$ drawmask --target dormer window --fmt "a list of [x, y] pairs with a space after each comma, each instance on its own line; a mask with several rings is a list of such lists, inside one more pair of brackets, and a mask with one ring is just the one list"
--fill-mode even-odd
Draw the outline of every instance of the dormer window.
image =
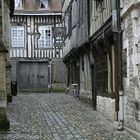
[[40, 8], [43, 9], [47, 9], [48, 7], [48, 0], [40, 0]]
[[15, 9], [22, 9], [23, 7], [23, 1], [21, 0], [15, 0]]

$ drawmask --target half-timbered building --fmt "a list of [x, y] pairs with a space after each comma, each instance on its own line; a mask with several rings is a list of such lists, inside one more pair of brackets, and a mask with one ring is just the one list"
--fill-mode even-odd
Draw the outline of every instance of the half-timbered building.
[[118, 74], [119, 76], [119, 64], [118, 59], [119, 53], [117, 52], [115, 40], [115, 35], [114, 31], [115, 31], [118, 25], [114, 22], [113, 18], [112, 10], [113, 2], [110, 0], [63, 0], [62, 6], [63, 18], [63, 24], [67, 27], [65, 40], [66, 46], [64, 49], [64, 61], [67, 67], [68, 72], [67, 79], [67, 87], [76, 87], [80, 98], [86, 99], [87, 101], [91, 102], [94, 108], [100, 111], [107, 116], [112, 120], [118, 120], [119, 104], [119, 79]]
[[[65, 68], [62, 62], [62, 58], [63, 50], [61, 45], [62, 41], [60, 37], [54, 37], [53, 31], [57, 28], [62, 26], [61, 21], [61, 0], [15, 0], [15, 10], [14, 15], [11, 19], [11, 37], [12, 45], [10, 49], [10, 53], [12, 68], [12, 81], [17, 82], [18, 88], [21, 91], [26, 90], [30, 90], [34, 91], [39, 90], [47, 90], [48, 86], [54, 83], [64, 83], [65, 81], [64, 71], [62, 72], [60, 68], [61, 67]], [[60, 67], [54, 65], [59, 62]]]

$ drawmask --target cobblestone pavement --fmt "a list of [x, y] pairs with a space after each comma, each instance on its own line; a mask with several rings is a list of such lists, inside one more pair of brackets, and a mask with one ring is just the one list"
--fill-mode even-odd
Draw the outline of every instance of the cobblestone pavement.
[[8, 105], [8, 118], [10, 119], [11, 125], [10, 131], [6, 132], [0, 132], [0, 140], [134, 140], [126, 131], [120, 132], [116, 131], [113, 126], [111, 122], [106, 119], [97, 111], [93, 111], [90, 106], [83, 103], [69, 95], [65, 94], [30, 94], [28, 95], [19, 95], [13, 99], [13, 102]]

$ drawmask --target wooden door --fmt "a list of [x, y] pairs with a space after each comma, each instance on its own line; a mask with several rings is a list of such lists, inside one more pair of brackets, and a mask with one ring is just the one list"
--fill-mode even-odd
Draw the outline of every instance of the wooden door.
[[37, 91], [45, 89], [49, 88], [48, 87], [48, 63], [46, 62], [19, 62], [19, 72], [18, 70], [19, 74], [18, 78], [19, 84], [19, 88], [20, 92], [22, 90], [28, 90]]

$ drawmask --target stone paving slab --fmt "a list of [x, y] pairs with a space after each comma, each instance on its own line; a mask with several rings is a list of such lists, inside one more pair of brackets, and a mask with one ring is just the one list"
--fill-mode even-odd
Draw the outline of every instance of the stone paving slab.
[[121, 132], [116, 131], [111, 121], [109, 121], [97, 111], [93, 111], [91, 107], [70, 96], [66, 94], [56, 94], [39, 94], [19, 95], [13, 98], [13, 102], [8, 105], [8, 118], [10, 119], [11, 125], [10, 131], [6, 132], [0, 132], [0, 140], [136, 140], [125, 131]]

